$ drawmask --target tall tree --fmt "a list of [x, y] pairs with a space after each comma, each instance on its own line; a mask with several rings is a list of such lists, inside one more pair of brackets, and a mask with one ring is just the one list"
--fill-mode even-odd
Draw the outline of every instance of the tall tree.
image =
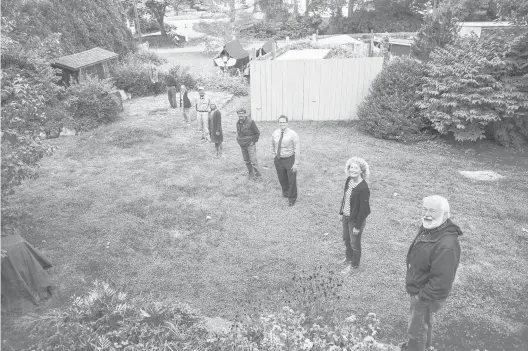
[[149, 11], [154, 17], [158, 21], [162, 37], [166, 37], [167, 35], [165, 28], [165, 23], [164, 23], [166, 12], [168, 6], [172, 6], [172, 0], [147, 0], [143, 3]]

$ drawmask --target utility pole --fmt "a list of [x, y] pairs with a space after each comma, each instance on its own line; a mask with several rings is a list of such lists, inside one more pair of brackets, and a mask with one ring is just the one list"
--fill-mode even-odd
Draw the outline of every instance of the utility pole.
[[136, 29], [139, 36], [139, 42], [141, 45], [142, 39], [140, 24], [137, 9], [137, 5], [136, 1], [138, 0], [134, 0], [134, 9], [136, 25]]

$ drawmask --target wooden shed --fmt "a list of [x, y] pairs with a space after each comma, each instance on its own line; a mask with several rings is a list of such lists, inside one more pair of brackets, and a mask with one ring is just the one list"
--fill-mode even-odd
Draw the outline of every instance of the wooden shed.
[[61, 57], [57, 59], [52, 63], [52, 67], [62, 69], [62, 76], [61, 83], [66, 86], [70, 86], [72, 79], [79, 83], [83, 81], [87, 75], [97, 76], [100, 79], [104, 79], [109, 77], [109, 72], [108, 63], [113, 60], [117, 59], [118, 54], [98, 47], [78, 53]]

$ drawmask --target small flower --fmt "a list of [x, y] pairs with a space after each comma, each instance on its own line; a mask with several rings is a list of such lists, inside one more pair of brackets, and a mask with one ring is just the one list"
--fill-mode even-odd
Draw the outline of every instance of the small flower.
[[375, 341], [373, 337], [371, 336], [366, 336], [363, 340], [364, 343], [374, 343]]
[[356, 321], [356, 316], [354, 315], [352, 315], [350, 316], [344, 320], [348, 323], [355, 323]]

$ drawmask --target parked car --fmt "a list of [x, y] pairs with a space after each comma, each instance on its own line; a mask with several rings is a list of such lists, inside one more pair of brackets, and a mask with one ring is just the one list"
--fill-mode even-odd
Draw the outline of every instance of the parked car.
[[207, 7], [202, 4], [198, 3], [196, 4], [195, 4], [190, 8], [192, 8], [198, 11], [206, 11], [208, 10]]

